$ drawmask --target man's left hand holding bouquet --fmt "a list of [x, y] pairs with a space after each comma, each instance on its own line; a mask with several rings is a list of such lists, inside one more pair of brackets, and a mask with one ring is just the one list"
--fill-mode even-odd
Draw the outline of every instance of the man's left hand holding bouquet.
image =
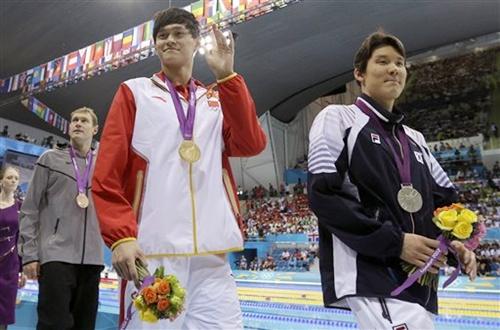
[[465, 247], [464, 243], [459, 241], [455, 240], [451, 242], [451, 246], [455, 249], [462, 265], [463, 271], [468, 275], [470, 280], [474, 281], [477, 275], [477, 266], [476, 257], [474, 252]]

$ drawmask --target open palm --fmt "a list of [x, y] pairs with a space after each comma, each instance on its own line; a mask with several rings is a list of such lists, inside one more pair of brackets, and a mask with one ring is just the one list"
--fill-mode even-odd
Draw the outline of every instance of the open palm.
[[229, 35], [229, 42], [228, 44], [226, 38], [223, 34], [218, 28], [214, 26], [211, 33], [211, 36], [213, 44], [213, 48], [205, 53], [205, 58], [209, 67], [214, 74], [217, 79], [222, 79], [228, 76], [233, 73], [234, 61], [234, 42], [231, 32]]

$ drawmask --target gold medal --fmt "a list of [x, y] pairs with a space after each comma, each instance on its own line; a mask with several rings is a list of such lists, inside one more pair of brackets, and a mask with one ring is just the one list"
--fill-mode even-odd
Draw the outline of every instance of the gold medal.
[[398, 202], [402, 209], [409, 213], [413, 213], [417, 212], [421, 209], [423, 204], [423, 200], [421, 194], [415, 189], [410, 185], [402, 185], [402, 188], [398, 191], [397, 198]]
[[81, 193], [79, 193], [76, 198], [76, 202], [79, 207], [82, 208], [87, 208], [89, 204], [89, 200], [85, 194]]
[[201, 153], [199, 147], [192, 141], [194, 140], [184, 140], [181, 144], [179, 148], [179, 154], [181, 158], [185, 161], [189, 163], [193, 163], [199, 160], [201, 156]]

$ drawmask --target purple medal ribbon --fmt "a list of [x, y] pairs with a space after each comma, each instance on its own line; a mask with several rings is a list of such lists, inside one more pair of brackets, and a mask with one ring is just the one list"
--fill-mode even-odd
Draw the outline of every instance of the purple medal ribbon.
[[398, 287], [391, 292], [391, 296], [398, 296], [400, 293], [408, 288], [422, 276], [426, 273], [429, 268], [433, 265], [442, 253], [445, 254], [449, 251], [448, 250], [452, 252], [458, 261], [458, 265], [451, 275], [445, 282], [443, 285], [443, 289], [453, 282], [457, 277], [462, 266], [459, 258], [454, 248], [450, 244], [448, 240], [442, 235], [441, 235], [436, 239], [440, 242], [438, 247], [427, 261], [425, 265], [417, 270], [408, 277], [403, 284]]
[[187, 116], [185, 114], [177, 91], [170, 80], [164, 75], [164, 81], [168, 87], [176, 112], [180, 127], [184, 140], [192, 140], [193, 136], [193, 132], [195, 116], [196, 106], [196, 87], [193, 79], [190, 80], [189, 89], [189, 99], [188, 103]]
[[383, 128], [379, 118], [373, 112], [364, 102], [364, 100], [358, 97], [355, 103], [355, 105], [359, 108], [368, 116], [369, 116], [377, 127], [376, 130], [382, 136], [392, 153], [399, 173], [402, 184], [411, 184], [410, 154], [409, 141], [408, 137], [404, 132], [402, 128], [397, 129], [397, 133], [399, 141], [402, 147], [403, 157], [398, 153], [397, 153], [389, 136], [385, 129]]
[[69, 152], [70, 154], [70, 158], [71, 158], [74, 169], [79, 193], [84, 193], [85, 191], [86, 185], [87, 185], [93, 158], [93, 153], [91, 149], [89, 151], [86, 158], [86, 166], [82, 177], [80, 174], [76, 160], [75, 153], [73, 146], [70, 146]]
[[133, 293], [132, 296], [132, 301], [127, 308], [126, 317], [122, 323], [121, 327], [120, 325], [120, 330], [125, 330], [127, 327], [132, 318], [132, 316], [136, 312], [132, 311], [133, 301], [139, 292], [153, 283], [155, 279], [154, 276], [150, 275], [151, 276], [146, 276], [143, 281], [141, 286], [138, 291]]

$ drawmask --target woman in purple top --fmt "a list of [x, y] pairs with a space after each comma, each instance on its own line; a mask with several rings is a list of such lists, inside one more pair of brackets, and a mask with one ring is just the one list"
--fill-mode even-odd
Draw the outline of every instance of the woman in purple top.
[[18, 186], [19, 182], [19, 171], [13, 167], [8, 166], [4, 170], [0, 171], [0, 293], [0, 330], [6, 329], [7, 325], [15, 323], [15, 308], [17, 288], [24, 286], [27, 278], [23, 275], [19, 276], [20, 264], [17, 249], [17, 244], [19, 228], [18, 214], [20, 207], [20, 202], [16, 201], [14, 197], [14, 193]]

